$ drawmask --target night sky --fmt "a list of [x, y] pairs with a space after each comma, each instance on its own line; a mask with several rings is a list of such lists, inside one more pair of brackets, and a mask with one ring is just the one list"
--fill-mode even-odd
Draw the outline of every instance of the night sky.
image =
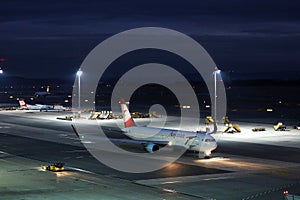
[[42, 1], [22, 0], [14, 0], [10, 1], [2, 1], [0, 5], [0, 58], [8, 59], [0, 64], [7, 74], [35, 78], [50, 78], [69, 79], [73, 77], [85, 57], [95, 46], [108, 37], [122, 31], [133, 28], [150, 26], [170, 28], [187, 34], [198, 41], [209, 53], [222, 71], [234, 70], [235, 72], [255, 77], [259, 74], [284, 72], [294, 78], [295, 74], [300, 74], [300, 1], [278, 0], [265, 1], [261, 0], [244, 1], [240, 0], [206, 0], [184, 1], [175, 0], [169, 1], [159, 0], [143, 1], [139, 0], [131, 1], [118, 0], [114, 1], [84, 1], [74, 0], [70, 1], [46, 0]]

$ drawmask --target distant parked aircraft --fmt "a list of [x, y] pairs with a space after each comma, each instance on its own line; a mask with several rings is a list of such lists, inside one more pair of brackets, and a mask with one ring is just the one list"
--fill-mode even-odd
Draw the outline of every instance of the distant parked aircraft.
[[51, 94], [50, 91], [50, 86], [47, 86], [46, 91], [41, 91], [35, 92], [35, 97], [37, 98], [41, 97], [45, 97]]
[[24, 100], [22, 99], [19, 100], [20, 108], [22, 110], [38, 110], [43, 111], [54, 110], [58, 110], [62, 111], [67, 110], [67, 108], [60, 105], [50, 105], [36, 104], [34, 105], [26, 104]]

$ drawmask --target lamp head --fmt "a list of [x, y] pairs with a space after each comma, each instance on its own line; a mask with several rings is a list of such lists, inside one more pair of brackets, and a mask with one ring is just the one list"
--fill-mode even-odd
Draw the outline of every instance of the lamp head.
[[76, 75], [80, 77], [81, 76], [83, 72], [79, 69], [76, 74]]

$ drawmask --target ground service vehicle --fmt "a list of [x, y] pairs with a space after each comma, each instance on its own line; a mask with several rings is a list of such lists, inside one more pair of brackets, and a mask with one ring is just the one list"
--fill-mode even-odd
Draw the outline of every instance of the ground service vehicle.
[[56, 172], [63, 171], [64, 169], [64, 163], [60, 162], [56, 162], [58, 163], [51, 164], [47, 166], [48, 165], [43, 165], [40, 167], [44, 170], [46, 170]]

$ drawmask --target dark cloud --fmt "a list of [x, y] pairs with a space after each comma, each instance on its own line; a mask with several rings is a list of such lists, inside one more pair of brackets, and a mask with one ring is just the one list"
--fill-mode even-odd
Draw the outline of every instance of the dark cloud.
[[[131, 1], [118, 0], [112, 1], [81, 1], [77, 0], [67, 1], [47, 0], [43, 1], [23, 0], [2, 1], [0, 8], [0, 56], [10, 58], [7, 63], [14, 73], [25, 74], [24, 65], [28, 70], [32, 69], [32, 76], [60, 76], [55, 72], [59, 69], [64, 69], [66, 74], [72, 74], [80, 64], [85, 55], [96, 45], [111, 35], [127, 29], [146, 26], [154, 26], [171, 28], [193, 36], [205, 46], [217, 63], [227, 69], [233, 68], [237, 70], [245, 71], [249, 69], [254, 70], [262, 70], [279, 69], [285, 64], [285, 69], [298, 70], [300, 62], [298, 57], [299, 53], [300, 25], [300, 1], [266, 0], [242, 1], [238, 0], [219, 0], [183, 1], [179, 0], [167, 1], [160, 0], [144, 1], [137, 0]], [[44, 65], [48, 70], [35, 70]]]
[[[165, 26], [189, 33], [220, 34], [233, 34], [244, 33], [248, 30], [249, 35], [257, 30], [264, 31], [264, 26], [267, 26], [267, 32], [275, 32], [285, 28], [289, 32], [293, 33], [295, 25], [299, 32], [299, 23], [300, 15], [298, 11], [300, 3], [296, 1], [262, 1], [258, 0], [248, 1], [232, 0], [222, 1], [218, 0], [200, 1], [181, 1], [177, 0], [169, 1], [161, 1], [156, 0], [150, 1], [125, 1], [121, 0], [113, 1], [50, 1], [7, 1], [2, 4], [0, 10], [1, 32], [5, 35], [5, 29], [14, 34], [26, 34], [35, 32], [34, 37], [38, 34], [54, 35], [63, 34], [75, 34], [112, 33], [130, 28], [142, 26]], [[292, 27], [285, 26], [288, 22]]]
[[5, 17], [17, 18], [21, 16], [34, 17], [43, 17], [49, 15], [64, 16], [85, 15], [103, 17], [109, 19], [115, 18], [132, 17], [140, 16], [144, 18], [151, 17], [172, 17], [177, 16], [182, 17], [193, 16], [197, 17], [202, 15], [215, 16], [229, 16], [234, 18], [238, 17], [249, 18], [254, 18], [287, 19], [296, 18], [295, 20], [299, 19], [299, 2], [291, 0], [254, 0], [250, 1], [230, 0], [224, 1], [220, 0], [198, 1], [183, 1], [179, 0], [165, 1], [158, 0], [146, 1], [135, 0], [131, 1], [116, 0], [112, 1], [100, 1], [96, 0], [92, 1], [81, 1], [77, 0], [69, 1], [52, 1], [47, 0], [41, 1], [13, 1], [15, 0], [2, 2], [1, 11], [2, 16]]

